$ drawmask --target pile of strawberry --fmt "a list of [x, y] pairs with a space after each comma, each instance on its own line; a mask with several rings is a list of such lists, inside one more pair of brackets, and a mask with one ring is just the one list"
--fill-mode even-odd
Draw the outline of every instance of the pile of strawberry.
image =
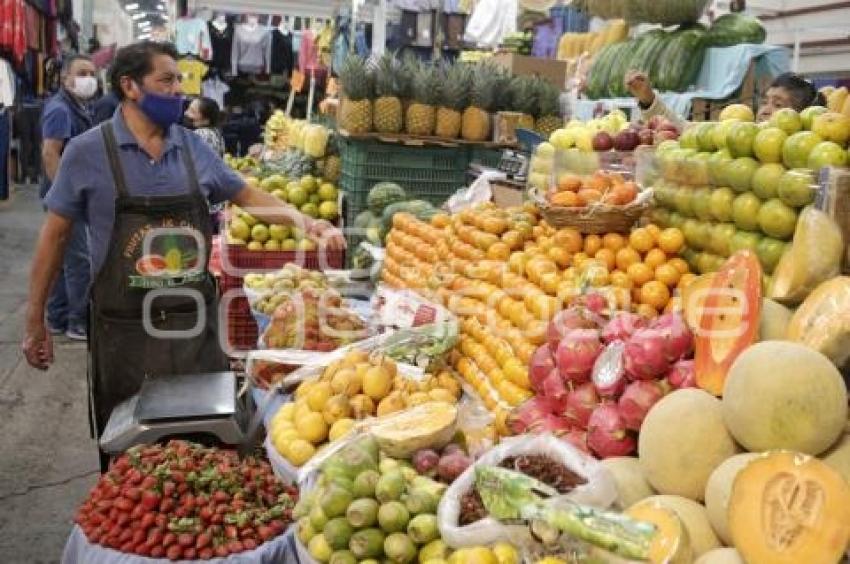
[[291, 511], [298, 498], [298, 489], [283, 484], [274, 475], [268, 462], [251, 457], [240, 460], [234, 451], [206, 447], [184, 441], [171, 441], [167, 444], [134, 447], [118, 458], [101, 478], [77, 513], [75, 521], [82, 529], [89, 541], [130, 554], [171, 559], [210, 559], [251, 550], [283, 533], [292, 521]]

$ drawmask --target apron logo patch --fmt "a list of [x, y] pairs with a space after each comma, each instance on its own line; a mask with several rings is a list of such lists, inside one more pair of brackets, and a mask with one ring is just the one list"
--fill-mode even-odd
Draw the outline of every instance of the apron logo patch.
[[157, 227], [147, 224], [132, 233], [124, 246], [123, 257], [129, 261], [133, 261], [133, 267], [128, 277], [129, 286], [133, 288], [171, 288], [204, 280], [206, 276], [204, 269], [206, 248], [203, 235], [186, 221], [176, 221], [171, 218], [163, 218], [161, 225]]

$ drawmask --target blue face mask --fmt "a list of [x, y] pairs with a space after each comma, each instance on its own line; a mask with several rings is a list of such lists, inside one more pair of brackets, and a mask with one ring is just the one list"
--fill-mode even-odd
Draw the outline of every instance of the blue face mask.
[[183, 115], [183, 111], [184, 97], [179, 95], [175, 96], [157, 94], [151, 92], [143, 91], [142, 99], [138, 102], [138, 106], [148, 119], [164, 129], [168, 129], [172, 125], [179, 122]]

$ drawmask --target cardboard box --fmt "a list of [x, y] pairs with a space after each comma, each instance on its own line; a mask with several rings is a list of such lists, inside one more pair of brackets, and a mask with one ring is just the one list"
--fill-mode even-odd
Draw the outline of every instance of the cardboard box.
[[514, 75], [537, 75], [543, 78], [559, 89], [559, 91], [565, 88], [567, 77], [567, 62], [551, 59], [544, 59], [509, 53], [498, 53], [492, 58], [495, 62], [506, 68]]
[[505, 208], [517, 206], [522, 206], [524, 199], [524, 189], [521, 185], [508, 181], [495, 181], [491, 183], [492, 196], [492, 200], [499, 208]]

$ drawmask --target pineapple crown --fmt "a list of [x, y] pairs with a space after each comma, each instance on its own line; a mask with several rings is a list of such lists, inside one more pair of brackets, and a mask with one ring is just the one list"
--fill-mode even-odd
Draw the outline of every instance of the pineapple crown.
[[468, 104], [470, 89], [471, 72], [468, 66], [461, 63], [451, 65], [445, 65], [442, 70], [442, 82], [440, 92], [440, 105], [459, 111], [464, 109]]
[[538, 80], [543, 80], [535, 77], [527, 76], [516, 76], [511, 80], [510, 87], [513, 110], [537, 117], [540, 111], [539, 104], [539, 85]]
[[471, 72], [472, 76], [472, 84], [470, 92], [470, 105], [476, 107], [480, 108], [488, 112], [493, 110], [495, 106], [495, 102], [499, 91], [499, 85], [505, 73], [504, 69], [491, 61], [486, 61], [476, 65]]
[[425, 63], [420, 63], [413, 78], [413, 97], [418, 103], [428, 105], [435, 105], [439, 102], [441, 87], [441, 76], [439, 70], [436, 66]]
[[539, 92], [539, 116], [561, 116], [560, 93], [557, 87], [545, 81], [541, 81]]
[[363, 58], [352, 54], [346, 58], [339, 72], [339, 79], [342, 91], [345, 96], [352, 100], [362, 100], [371, 98], [373, 90], [373, 86], [374, 78], [367, 65], [367, 61]]
[[378, 61], [375, 71], [375, 92], [378, 97], [398, 97], [403, 89], [402, 63], [392, 54], [388, 52], [382, 55]]

